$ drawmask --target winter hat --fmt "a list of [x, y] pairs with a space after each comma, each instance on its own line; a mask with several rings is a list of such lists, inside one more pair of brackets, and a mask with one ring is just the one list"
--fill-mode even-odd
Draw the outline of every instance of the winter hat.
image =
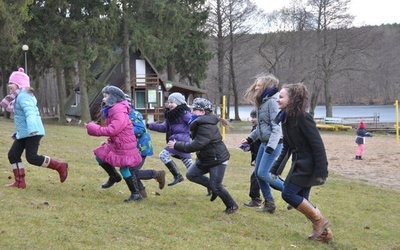
[[360, 122], [358, 127], [361, 129], [365, 129], [367, 127], [365, 125], [362, 121]]
[[131, 97], [127, 94], [124, 94], [125, 98], [125, 100], [127, 100], [129, 105], [131, 106], [132, 105], [132, 101]]
[[252, 118], [256, 118], [257, 116], [256, 110], [254, 108], [250, 113], [250, 117]]
[[105, 101], [105, 105], [110, 107], [114, 105], [114, 104], [122, 101], [126, 99], [125, 97], [125, 93], [119, 88], [114, 86], [108, 85], [109, 86], [105, 86], [102, 90], [102, 93], [105, 93], [109, 95], [107, 99]]
[[23, 68], [19, 68], [18, 71], [14, 71], [11, 75], [9, 79], [9, 83], [13, 83], [17, 85], [20, 89], [30, 87], [30, 79], [28, 75], [24, 73], [24, 69]]
[[213, 110], [213, 104], [208, 100], [204, 98], [196, 98], [193, 100], [193, 104], [191, 106], [192, 109], [195, 110], [199, 110], [208, 111], [212, 112]]
[[178, 92], [173, 92], [175, 93], [170, 94], [168, 98], [168, 101], [171, 102], [178, 104], [176, 105], [186, 104], [185, 98], [182, 94]]

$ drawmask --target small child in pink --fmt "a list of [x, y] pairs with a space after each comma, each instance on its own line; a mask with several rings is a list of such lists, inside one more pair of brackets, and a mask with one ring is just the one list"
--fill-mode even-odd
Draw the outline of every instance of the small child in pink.
[[362, 160], [362, 155], [364, 151], [365, 137], [372, 137], [372, 135], [368, 132], [367, 132], [365, 124], [361, 121], [358, 126], [356, 132], [357, 136], [355, 142], [357, 143], [358, 147], [355, 159], [358, 160]]

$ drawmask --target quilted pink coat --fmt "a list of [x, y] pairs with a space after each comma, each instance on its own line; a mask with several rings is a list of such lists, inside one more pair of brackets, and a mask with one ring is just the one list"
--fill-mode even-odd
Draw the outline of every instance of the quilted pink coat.
[[125, 167], [129, 166], [133, 167], [141, 163], [142, 159], [137, 148], [137, 142], [132, 128], [132, 124], [129, 118], [129, 114], [130, 108], [126, 100], [117, 103], [108, 110], [108, 114], [106, 120], [106, 128], [91, 122], [86, 125], [88, 135], [97, 136], [108, 136], [107, 142], [104, 143], [100, 146], [94, 149], [94, 154], [103, 161], [115, 167]]

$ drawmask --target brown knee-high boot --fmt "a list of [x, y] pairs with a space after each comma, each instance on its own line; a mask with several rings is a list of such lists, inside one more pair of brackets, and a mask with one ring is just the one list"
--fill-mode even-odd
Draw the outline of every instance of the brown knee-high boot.
[[3, 185], [6, 187], [13, 187], [22, 188], [22, 189], [26, 188], [25, 177], [25, 169], [23, 163], [19, 162], [20, 163], [14, 163], [12, 164], [14, 177], [15, 179], [14, 183]]
[[328, 227], [329, 228], [325, 228], [322, 234], [315, 239], [316, 241], [320, 241], [326, 243], [330, 243], [328, 242], [332, 240], [334, 235], [331, 229]]
[[42, 165], [44, 167], [46, 167], [55, 170], [59, 173], [60, 178], [60, 182], [63, 183], [66, 179], [68, 175], [68, 163], [64, 162], [59, 162], [47, 156], [43, 156], [45, 157], [45, 159]]
[[330, 223], [325, 217], [324, 218], [318, 209], [317, 209], [310, 203], [305, 199], [304, 198], [301, 204], [300, 202], [300, 204], [296, 209], [302, 213], [309, 219], [310, 219], [313, 224], [313, 231], [308, 237], [308, 238], [313, 240], [317, 238], [323, 233], [325, 229], [329, 227]]

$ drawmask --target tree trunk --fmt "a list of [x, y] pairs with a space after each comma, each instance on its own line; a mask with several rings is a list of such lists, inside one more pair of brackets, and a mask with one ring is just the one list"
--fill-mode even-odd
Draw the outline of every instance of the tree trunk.
[[58, 119], [59, 124], [66, 124], [67, 122], [65, 118], [66, 118], [66, 113], [65, 111], [67, 107], [65, 107], [66, 96], [66, 92], [65, 83], [63, 80], [62, 67], [60, 59], [57, 55], [55, 59], [56, 77], [58, 93], [58, 97], [59, 103], [58, 101], [59, 117], [59, 121]]

